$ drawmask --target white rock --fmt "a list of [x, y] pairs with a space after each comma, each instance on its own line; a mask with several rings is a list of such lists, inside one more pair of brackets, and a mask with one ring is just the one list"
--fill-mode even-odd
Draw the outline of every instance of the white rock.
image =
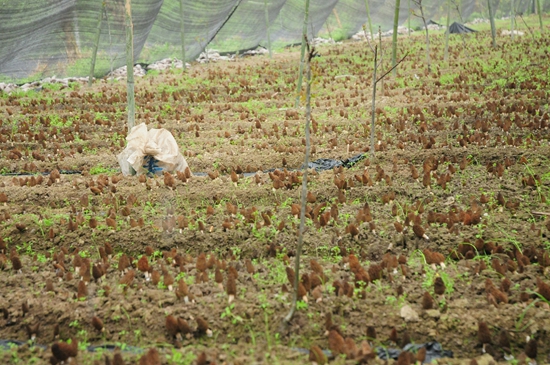
[[409, 305], [405, 305], [401, 308], [400, 312], [400, 316], [407, 322], [415, 322], [419, 321], [419, 316], [417, 312], [410, 306]]

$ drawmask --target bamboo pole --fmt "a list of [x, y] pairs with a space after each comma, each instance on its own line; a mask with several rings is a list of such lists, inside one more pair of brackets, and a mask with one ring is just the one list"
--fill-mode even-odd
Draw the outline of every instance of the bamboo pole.
[[376, 116], [375, 111], [376, 93], [377, 79], [376, 77], [377, 73], [377, 46], [375, 46], [374, 62], [373, 75], [373, 81], [372, 100], [371, 123], [370, 147], [370, 152], [371, 162], [374, 161], [375, 155], [375, 120]]
[[515, 13], [514, 4], [514, 0], [511, 0], [510, 19], [511, 38], [513, 41], [514, 39], [514, 25]]
[[535, 41], [535, 37], [534, 34], [531, 29], [525, 21], [523, 17], [520, 12], [520, 14], [519, 15], [522, 21], [526, 27], [532, 37], [533, 41]]
[[182, 62], [182, 71], [185, 72], [186, 66], [186, 57], [185, 46], [184, 15], [184, 0], [180, 0], [180, 32], [181, 42]]
[[536, 0], [537, 12], [539, 19], [540, 29], [542, 35], [543, 32], [543, 24], [542, 20], [541, 3], [540, 5], [541, 0]]
[[488, 8], [490, 21], [491, 28], [492, 44], [493, 48], [496, 48], [496, 31], [494, 19], [494, 16], [492, 8], [491, 0], [487, 0], [488, 4]]
[[[395, 0], [395, 6], [394, 21], [393, 26], [392, 47], [392, 66], [393, 68], [396, 64], [397, 60], [397, 32], [398, 30], [399, 16], [400, 0]], [[393, 69], [393, 74], [396, 75], [396, 68]]]
[[111, 31], [109, 16], [107, 9], [105, 9], [105, 14], [104, 12], [106, 23], [107, 23], [107, 27], [109, 42], [109, 57], [110, 69], [111, 75], [113, 72], [113, 45]]
[[376, 111], [375, 107], [376, 99], [376, 92], [377, 84], [381, 81], [400, 64], [401, 64], [408, 55], [408, 51], [405, 55], [396, 65], [391, 68], [381, 76], [382, 77], [377, 78], [377, 69], [378, 65], [377, 58], [378, 53], [377, 48], [375, 45], [374, 54], [374, 59], [373, 82], [373, 91], [371, 117], [371, 125], [370, 148], [370, 152], [371, 162], [374, 162], [375, 154], [375, 129]]
[[448, 60], [448, 53], [449, 43], [450, 29], [449, 31], [450, 24], [451, 4], [450, 0], [447, 0], [447, 7], [448, 5], [447, 12], [446, 26], [445, 41], [444, 60], [446, 63]]
[[365, 0], [365, 4], [367, 16], [368, 24], [371, 37], [371, 40], [373, 40], [373, 32], [371, 19], [370, 12], [369, 4], [368, 1], [370, 0]]
[[128, 123], [128, 131], [129, 133], [135, 124], [135, 105], [134, 80], [133, 65], [134, 61], [133, 34], [133, 27], [131, 9], [131, 0], [126, 0], [125, 5], [126, 14], [125, 15], [126, 41], [127, 86], [127, 95]]
[[[311, 61], [315, 54], [314, 47], [311, 50], [308, 43], [308, 52], [306, 60], [306, 116], [305, 133], [306, 145], [302, 179], [301, 203], [300, 220], [300, 224], [298, 234], [298, 241], [295, 258], [295, 268], [293, 301], [289, 313], [285, 316], [284, 320], [287, 324], [292, 319], [297, 307], [299, 282], [300, 260], [303, 242], [303, 235], [305, 224], [305, 217], [307, 189], [308, 169], [311, 148], [310, 137], [311, 105], [311, 86], [312, 80]], [[308, 42], [306, 38], [304, 42]], [[304, 32], [304, 39], [306, 36]]]
[[[378, 31], [379, 47], [378, 45], [379, 53], [378, 51], [379, 57], [379, 61], [376, 66], [378, 67], [376, 68], [380, 67], [380, 73], [384, 73], [384, 66], [383, 61], [384, 63], [383, 55], [382, 40], [382, 36], [381, 27], [380, 25]], [[384, 82], [382, 78], [381, 82], [380, 91], [383, 95], [384, 91]], [[377, 56], [376, 54], [375, 52], [375, 56]]]
[[304, 38], [302, 40], [299, 72], [297, 85], [296, 92], [295, 107], [298, 108], [300, 103], [300, 95], [302, 87], [303, 72], [305, 51], [307, 39], [306, 40], [307, 34], [307, 29], [309, 14], [309, 8], [310, 0], [306, 0], [305, 7], [304, 21], [303, 28], [303, 34]]
[[430, 49], [430, 43], [428, 26], [427, 25], [423, 11], [423, 9], [422, 0], [417, 0], [417, 3], [419, 6], [421, 14], [421, 18], [422, 18], [425, 30], [426, 40], [426, 58], [428, 71], [430, 74], [431, 70], [431, 66]]
[[266, 28], [267, 40], [269, 56], [270, 60], [272, 57], [272, 53], [271, 42], [270, 31], [269, 12], [268, 6], [267, 4], [267, 0], [264, 0], [264, 8], [265, 16]]
[[411, 32], [411, 25], [410, 23], [411, 19], [411, 15], [410, 0], [408, 0], [408, 35], [410, 38]]
[[[332, 33], [331, 35], [331, 30], [329, 24], [329, 18], [327, 18], [327, 21], [325, 23], [326, 28], [329, 35], [329, 37], [332, 41], [333, 40]], [[365, 34], [366, 36], [366, 32], [364, 32]]]
[[105, 1], [103, 1], [99, 13], [96, 31], [94, 44], [92, 54], [91, 64], [89, 76], [88, 81], [88, 86], [91, 86], [93, 82], [96, 59], [98, 50], [101, 33], [101, 29], [104, 11], [105, 11]]
[[337, 10], [334, 7], [333, 9], [333, 13], [338, 24], [339, 28], [343, 28], [342, 24], [339, 17]]

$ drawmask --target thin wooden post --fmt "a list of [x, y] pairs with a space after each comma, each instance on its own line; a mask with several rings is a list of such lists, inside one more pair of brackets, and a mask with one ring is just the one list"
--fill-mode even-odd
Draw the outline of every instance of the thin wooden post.
[[536, 0], [537, 12], [539, 19], [540, 29], [542, 35], [543, 32], [543, 25], [542, 18], [541, 3], [540, 5], [541, 0]]
[[371, 123], [370, 149], [370, 153], [371, 161], [374, 161], [375, 155], [375, 118], [376, 120], [375, 107], [376, 94], [377, 78], [376, 79], [377, 71], [377, 47], [375, 46], [374, 64], [373, 75], [373, 83], [372, 100]]
[[368, 1], [370, 0], [365, 0], [365, 4], [367, 16], [368, 24], [371, 37], [371, 40], [373, 40], [373, 32], [371, 19], [370, 12], [369, 4]]
[[[381, 27], [380, 25], [378, 31], [379, 47], [378, 45], [379, 53], [378, 51], [379, 57], [379, 63], [377, 59], [377, 61], [376, 68], [380, 67], [380, 73], [384, 74], [384, 66], [383, 61], [384, 63], [383, 55], [382, 40], [382, 36]], [[384, 91], [384, 81], [382, 78], [381, 83], [380, 91], [383, 95]], [[376, 52], [374, 56], [377, 56]]]
[[410, 25], [411, 19], [411, 12], [410, 1], [412, 0], [408, 0], [408, 31], [408, 35], [410, 38], [411, 32], [411, 23]]
[[269, 58], [272, 58], [272, 53], [271, 42], [270, 31], [269, 12], [268, 6], [267, 4], [267, 0], [264, 0], [264, 4], [265, 20], [266, 24], [267, 42], [268, 46]]
[[182, 71], [185, 72], [186, 66], [186, 62], [185, 41], [184, 20], [184, 0], [180, 0], [180, 32], [181, 42], [182, 62]]
[[[315, 54], [314, 48], [310, 48], [308, 43], [308, 52], [306, 60], [306, 112], [305, 135], [306, 145], [302, 179], [301, 203], [300, 218], [300, 224], [298, 234], [298, 240], [295, 258], [295, 273], [294, 280], [293, 301], [289, 313], [285, 316], [284, 320], [287, 324], [291, 320], [297, 308], [300, 265], [300, 259], [303, 242], [303, 234], [305, 226], [306, 197], [308, 191], [307, 187], [308, 175], [308, 168], [311, 148], [310, 137], [311, 107], [311, 86], [312, 80], [311, 61]], [[304, 38], [308, 37], [304, 33]], [[308, 42], [306, 38], [304, 42]]]
[[421, 18], [422, 18], [425, 30], [426, 40], [426, 56], [428, 72], [431, 72], [431, 68], [430, 47], [430, 43], [428, 26], [426, 22], [423, 10], [422, 0], [416, 0], [416, 2], [420, 9], [421, 14]]
[[[325, 23], [327, 31], [329, 35], [329, 37], [332, 41], [333, 39], [330, 28], [329, 23], [329, 18], [327, 18], [327, 21]], [[364, 32], [365, 34], [366, 36], [366, 32]]]
[[487, 0], [488, 4], [488, 7], [490, 22], [491, 27], [492, 43], [493, 48], [496, 48], [496, 31], [494, 19], [494, 16], [492, 8], [491, 0]]
[[383, 80], [383, 78], [391, 72], [400, 64], [401, 64], [408, 54], [408, 51], [405, 55], [398, 63], [377, 79], [378, 55], [377, 46], [375, 46], [374, 51], [374, 58], [373, 81], [372, 108], [371, 115], [371, 125], [370, 148], [370, 153], [371, 161], [374, 162], [375, 152], [375, 130], [376, 110], [375, 106], [376, 100], [376, 93], [377, 83]]
[[510, 23], [511, 35], [511, 39], [514, 40], [514, 27], [515, 13], [514, 4], [514, 0], [511, 0], [511, 4], [510, 17], [511, 21]]
[[298, 108], [300, 103], [300, 96], [302, 85], [303, 74], [304, 62], [306, 43], [308, 19], [309, 17], [309, 8], [310, 0], [306, 0], [305, 7], [304, 21], [303, 28], [303, 37], [302, 41], [301, 50], [300, 62], [298, 79], [296, 91], [295, 107]]
[[127, 86], [127, 98], [128, 120], [128, 133], [135, 126], [135, 107], [134, 78], [133, 67], [134, 59], [133, 36], [133, 27], [131, 9], [131, 0], [126, 0], [125, 5], [126, 14], [125, 15], [126, 39]]
[[90, 70], [88, 81], [88, 86], [91, 86], [93, 82], [96, 59], [98, 50], [101, 33], [101, 29], [104, 11], [105, 11], [105, 1], [103, 1], [101, 5], [101, 10], [100, 8], [98, 19], [94, 43], [92, 53], [91, 65]]
[[[392, 48], [392, 67], [396, 66], [397, 58], [397, 36], [399, 20], [399, 16], [400, 0], [396, 0], [395, 3], [395, 7], [394, 20], [393, 27]], [[396, 68], [393, 69], [393, 74], [396, 75]]]
[[448, 52], [449, 44], [450, 28], [449, 30], [450, 25], [450, 21], [451, 5], [450, 0], [447, 0], [447, 7], [448, 5], [447, 12], [446, 28], [445, 39], [445, 44], [444, 57], [444, 61], [447, 62], [448, 60]]

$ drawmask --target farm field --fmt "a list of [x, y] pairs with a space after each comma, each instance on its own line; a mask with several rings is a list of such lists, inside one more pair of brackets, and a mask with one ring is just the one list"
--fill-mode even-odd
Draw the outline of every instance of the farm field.
[[[325, 361], [319, 349], [332, 351], [330, 364], [383, 363], [374, 348], [401, 348], [408, 343], [438, 342], [454, 356], [438, 360], [438, 364], [504, 363], [510, 354], [520, 363], [529, 356], [544, 364], [550, 361], [550, 152], [549, 67], [550, 39], [546, 36], [498, 37], [498, 48], [492, 49], [489, 31], [451, 37], [448, 62], [444, 60], [444, 37], [440, 34], [431, 37], [432, 72], [426, 70], [423, 35], [399, 38], [399, 58], [409, 52], [404, 61], [377, 86], [375, 158], [369, 158], [373, 52], [364, 41], [318, 46], [319, 57], [313, 59], [312, 110], [312, 158], [347, 159], [364, 152], [366, 157], [350, 167], [309, 173], [307, 214], [300, 273], [303, 297], [289, 326], [281, 323], [290, 306], [300, 198], [301, 174], [305, 148], [304, 107], [294, 108], [299, 52], [295, 48], [275, 55], [241, 58], [233, 62], [195, 64], [183, 75], [179, 69], [152, 73], [136, 80], [136, 122], [171, 130], [195, 176], [122, 177], [116, 157], [126, 145], [126, 82], [99, 80], [90, 88], [78, 83], [45, 85], [40, 91], [16, 92], [0, 98], [0, 292], [0, 341], [0, 362], [14, 364], [50, 364], [53, 353], [78, 353], [72, 364], [116, 363], [115, 352], [128, 364], [300, 364]], [[391, 43], [382, 42], [382, 70], [390, 70]], [[400, 359], [399, 365], [416, 361], [422, 352]]]

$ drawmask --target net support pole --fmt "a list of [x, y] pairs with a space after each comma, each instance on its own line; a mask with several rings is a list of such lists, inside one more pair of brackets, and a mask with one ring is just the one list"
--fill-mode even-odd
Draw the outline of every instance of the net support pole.
[[[418, 2], [419, 8], [420, 6], [421, 18], [422, 18], [425, 30], [426, 40], [426, 56], [427, 68], [429, 73], [431, 72], [431, 68], [430, 47], [430, 42], [428, 25], [427, 25], [423, 11], [423, 9], [422, 0], [419, 0]], [[393, 66], [395, 67], [395, 62]]]
[[182, 71], [185, 72], [186, 66], [186, 62], [185, 41], [184, 20], [184, 0], [180, 0], [180, 31], [181, 43]]
[[133, 36], [133, 27], [131, 9], [131, 0], [125, 0], [125, 17], [126, 39], [126, 53], [127, 75], [127, 99], [128, 121], [128, 133], [135, 126], [135, 107], [134, 78], [133, 67], [134, 59]]
[[269, 11], [267, 0], [264, 0], [264, 7], [265, 17], [266, 27], [267, 43], [269, 55], [270, 60], [272, 57], [272, 52], [271, 43], [270, 30]]
[[374, 62], [373, 69], [373, 84], [372, 96], [371, 119], [370, 142], [370, 154], [371, 162], [373, 162], [375, 157], [375, 130], [376, 112], [375, 114], [376, 108], [376, 98], [377, 76], [377, 47], [375, 46]]
[[[393, 68], [396, 64], [397, 60], [397, 34], [398, 30], [399, 16], [400, 0], [396, 0], [395, 3], [395, 9], [393, 26], [392, 47], [392, 66]], [[392, 72], [394, 76], [395, 74], [396, 76], [396, 68], [394, 68]]]
[[111, 31], [109, 16], [107, 11], [105, 11], [104, 16], [105, 14], [105, 19], [107, 24], [107, 28], [109, 40], [109, 53], [110, 69], [111, 75], [113, 72], [113, 60], [114, 62], [113, 55], [113, 45]]
[[373, 34], [372, 23], [370, 13], [369, 0], [365, 0], [366, 13], [367, 17], [371, 40], [373, 40]]
[[448, 60], [448, 52], [449, 44], [450, 28], [449, 30], [450, 24], [451, 2], [450, 0], [447, 0], [447, 13], [446, 26], [445, 41], [444, 60], [446, 63]]
[[541, 35], [543, 32], [543, 24], [542, 19], [541, 4], [541, 0], [536, 0], [537, 13], [538, 15], [540, 27]]
[[300, 59], [299, 72], [297, 85], [296, 92], [295, 107], [298, 108], [300, 103], [300, 95], [302, 87], [303, 72], [306, 43], [307, 33], [307, 29], [309, 14], [309, 8], [310, 0], [306, 0], [305, 6], [305, 10], [303, 28], [301, 51]]
[[493, 48], [496, 48], [496, 30], [495, 26], [494, 17], [491, 0], [487, 0], [488, 6], [489, 15], [491, 28], [492, 44]]
[[292, 319], [297, 307], [299, 282], [300, 260], [302, 249], [305, 224], [306, 199], [308, 191], [307, 187], [308, 179], [308, 172], [311, 149], [310, 124], [311, 124], [311, 90], [312, 78], [311, 61], [315, 50], [308, 47], [308, 53], [305, 60], [306, 64], [306, 112], [305, 135], [306, 146], [305, 151], [305, 158], [303, 168], [301, 198], [300, 221], [298, 236], [298, 241], [295, 254], [295, 264], [294, 269], [295, 273], [293, 287], [293, 297], [291, 309], [284, 320], [287, 324]]
[[90, 71], [88, 81], [88, 86], [91, 86], [93, 82], [93, 78], [95, 67], [96, 60], [99, 44], [101, 33], [101, 29], [103, 17], [103, 14], [105, 10], [105, 1], [103, 1], [99, 13], [96, 31], [93, 47]]
[[514, 0], [511, 0], [510, 19], [511, 38], [513, 41], [514, 39], [514, 25], [515, 13], [514, 4]]
[[409, 38], [411, 34], [411, 13], [410, 0], [408, 0], [408, 34]]
[[[384, 73], [383, 63], [384, 59], [383, 58], [382, 37], [381, 26], [379, 26], [378, 31], [378, 41], [379, 39], [378, 49], [379, 50], [375, 49], [375, 56], [379, 56], [379, 60], [378, 57], [375, 63], [376, 63], [376, 68], [380, 68], [380, 73]], [[380, 91], [383, 95], [384, 91], [384, 81], [382, 78], [380, 81]], [[376, 74], [377, 69], [375, 70], [375, 76]], [[374, 98], [375, 94], [374, 92], [373, 96]]]

